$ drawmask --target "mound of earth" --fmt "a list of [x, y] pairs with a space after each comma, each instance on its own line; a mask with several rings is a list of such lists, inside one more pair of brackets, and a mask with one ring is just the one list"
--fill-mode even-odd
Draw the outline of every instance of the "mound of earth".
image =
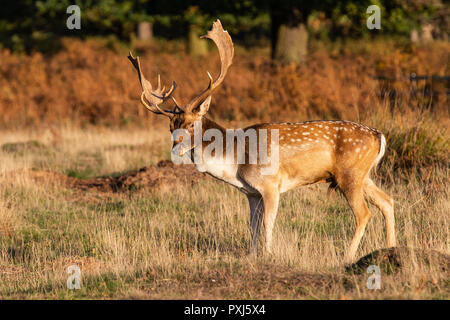
[[67, 176], [61, 173], [45, 171], [28, 171], [29, 175], [36, 181], [59, 184], [68, 188], [72, 188], [82, 190], [95, 190], [105, 192], [117, 192], [137, 189], [145, 187], [156, 188], [162, 185], [170, 185], [187, 184], [191, 185], [206, 177], [206, 175], [197, 171], [193, 165], [174, 165], [170, 160], [162, 160], [155, 166], [148, 166], [116, 176], [110, 176], [87, 179], [81, 179]]
[[445, 273], [450, 273], [450, 256], [446, 254], [433, 250], [427, 250], [414, 248], [400, 247], [393, 248], [388, 248], [377, 250], [363, 257], [353, 264], [347, 267], [346, 271], [350, 273], [360, 274], [365, 273], [370, 265], [377, 265], [381, 271], [387, 274], [395, 273], [408, 266], [412, 263], [434, 267]]

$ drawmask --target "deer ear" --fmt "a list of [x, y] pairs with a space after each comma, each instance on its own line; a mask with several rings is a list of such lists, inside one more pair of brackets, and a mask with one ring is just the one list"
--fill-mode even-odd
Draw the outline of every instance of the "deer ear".
[[211, 101], [211, 95], [209, 95], [198, 107], [194, 108], [193, 113], [198, 114], [196, 115], [202, 116], [206, 114], [209, 109]]

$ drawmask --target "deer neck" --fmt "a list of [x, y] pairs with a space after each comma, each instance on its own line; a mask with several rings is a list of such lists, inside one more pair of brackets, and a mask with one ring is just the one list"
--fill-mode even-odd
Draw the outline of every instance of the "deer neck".
[[[244, 187], [238, 178], [237, 172], [238, 170], [238, 165], [236, 162], [230, 163], [226, 163], [225, 159], [226, 153], [226, 129], [214, 121], [203, 116], [202, 121], [202, 142], [191, 151], [191, 158], [195, 165], [197, 170], [201, 172], [205, 172], [218, 179], [228, 183], [240, 189]], [[209, 141], [203, 141], [203, 134], [210, 129], [218, 130], [221, 134], [218, 138], [222, 140], [223, 149], [222, 150], [223, 158], [213, 157], [212, 158], [206, 148], [213, 142]], [[195, 161], [194, 152], [201, 151], [202, 160], [200, 161]], [[214, 139], [217, 139], [216, 135]], [[197, 149], [201, 147], [201, 150]]]

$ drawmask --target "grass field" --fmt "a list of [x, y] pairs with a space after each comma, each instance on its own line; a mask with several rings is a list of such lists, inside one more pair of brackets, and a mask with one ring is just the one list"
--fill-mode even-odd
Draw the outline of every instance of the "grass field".
[[[168, 165], [171, 144], [167, 121], [148, 112], [139, 103], [140, 90], [136, 74], [126, 57], [129, 49], [141, 56], [144, 73], [152, 82], [160, 72], [164, 82], [177, 81], [176, 99], [183, 104], [207, 85], [206, 69], [215, 75], [219, 72], [219, 58], [215, 49], [210, 49], [210, 56], [199, 59], [188, 56], [183, 42], [157, 40], [150, 44], [134, 43], [125, 46], [100, 39], [79, 40], [62, 38], [62, 49], [50, 55], [34, 52], [24, 56], [0, 48], [0, 298], [48, 299], [126, 298], [333, 299], [450, 299], [450, 265], [427, 261], [411, 250], [422, 250], [430, 256], [434, 251], [450, 257], [450, 181], [450, 125], [448, 81], [422, 80], [415, 82], [405, 80], [410, 73], [445, 76], [450, 73], [450, 44], [446, 40], [419, 45], [397, 39], [351, 40], [331, 42], [311, 41], [308, 59], [303, 65], [281, 65], [270, 60], [268, 48], [247, 48], [236, 46], [233, 64], [221, 88], [214, 94], [209, 116], [228, 127], [244, 127], [258, 122], [327, 119], [351, 120], [379, 129], [387, 138], [386, 152], [374, 181], [394, 198], [398, 244], [407, 253], [398, 270], [382, 269], [380, 290], [367, 289], [369, 275], [364, 268], [360, 274], [348, 272], [343, 263], [344, 253], [351, 240], [355, 225], [353, 214], [340, 194], [327, 196], [326, 185], [307, 186], [282, 195], [274, 232], [274, 253], [253, 258], [248, 255], [250, 243], [249, 210], [246, 198], [232, 187], [195, 172], [193, 168]], [[371, 205], [372, 216], [357, 254], [358, 258], [386, 246], [383, 216]], [[82, 281], [81, 290], [69, 290], [67, 267], [77, 265], [81, 271]], [[384, 76], [392, 80], [375, 81], [376, 76]]]
[[[381, 290], [369, 290], [366, 285], [369, 274], [349, 274], [343, 267], [343, 254], [350, 242], [354, 228], [354, 217], [342, 196], [327, 197], [325, 185], [305, 187], [283, 195], [274, 232], [274, 254], [251, 258], [248, 253], [250, 243], [249, 212], [246, 198], [230, 186], [206, 177], [194, 183], [168, 180], [159, 184], [126, 189], [116, 192], [77, 188], [61, 182], [62, 175], [78, 179], [115, 175], [157, 163], [162, 159], [170, 159], [170, 136], [165, 124], [147, 129], [138, 128], [54, 127], [50, 129], [28, 129], [4, 131], [0, 137], [1, 152], [0, 181], [0, 298], [48, 298], [53, 299], [106, 298], [195, 299], [199, 298], [266, 299], [450, 299], [449, 273], [441, 270], [440, 266], [423, 264], [412, 256], [399, 272], [394, 274], [381, 273]], [[407, 175], [390, 173], [399, 156], [389, 152], [377, 181], [395, 200], [396, 227], [399, 245], [413, 248], [430, 249], [449, 254], [450, 204], [449, 196], [448, 165], [433, 165]], [[359, 257], [385, 246], [384, 222], [381, 213], [371, 205], [372, 216], [358, 252]], [[82, 282], [81, 290], [67, 290], [67, 269], [72, 264], [81, 268]], [[383, 126], [391, 133], [387, 149], [402, 137], [393, 133], [402, 126], [389, 129], [386, 120]], [[406, 155], [414, 156], [414, 148], [405, 148]]]

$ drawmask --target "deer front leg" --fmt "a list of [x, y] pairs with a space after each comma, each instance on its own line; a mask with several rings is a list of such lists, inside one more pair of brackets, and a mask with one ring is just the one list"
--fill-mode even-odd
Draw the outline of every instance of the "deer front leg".
[[265, 247], [267, 252], [271, 254], [272, 252], [272, 235], [278, 208], [279, 198], [279, 194], [278, 190], [272, 190], [268, 192], [264, 192], [263, 196], [264, 204], [264, 215], [265, 237]]
[[258, 245], [261, 223], [263, 219], [264, 209], [264, 202], [262, 196], [259, 194], [251, 194], [247, 196], [249, 202], [250, 210], [251, 237], [251, 244], [250, 255], [257, 256]]

